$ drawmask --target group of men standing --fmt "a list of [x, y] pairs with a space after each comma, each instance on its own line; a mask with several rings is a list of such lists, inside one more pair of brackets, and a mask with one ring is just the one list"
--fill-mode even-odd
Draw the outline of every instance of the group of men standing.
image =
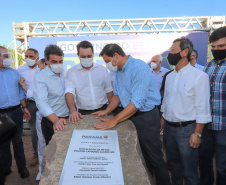
[[[140, 144], [147, 168], [154, 176], [158, 185], [171, 185], [168, 169], [171, 171], [172, 185], [195, 185], [199, 184], [208, 185], [214, 183], [213, 166], [213, 156], [216, 152], [217, 185], [224, 184], [226, 180], [226, 145], [225, 141], [226, 137], [225, 108], [225, 81], [224, 76], [226, 68], [226, 27], [222, 27], [213, 32], [209, 38], [212, 48], [214, 59], [207, 64], [203, 72], [190, 62], [191, 55], [194, 51], [192, 42], [187, 38], [176, 39], [171, 46], [167, 60], [176, 68], [166, 76], [163, 99], [161, 107], [162, 117], [164, 121], [164, 131], [163, 140], [166, 151], [168, 167], [163, 158], [162, 147], [159, 133], [160, 127], [160, 116], [158, 108], [161, 102], [160, 87], [155, 81], [149, 66], [144, 62], [126, 54], [118, 44], [106, 44], [100, 54], [106, 63], [106, 67], [112, 72], [116, 73], [114, 90], [112, 87], [110, 77], [106, 68], [93, 62], [94, 53], [92, 44], [87, 41], [80, 42], [77, 46], [77, 52], [81, 63], [73, 67], [66, 72], [63, 68], [63, 60], [64, 54], [61, 48], [55, 45], [48, 45], [44, 50], [45, 61], [40, 61], [37, 50], [31, 48], [26, 51], [25, 56], [27, 65], [21, 66], [17, 71], [9, 67], [10, 63], [8, 51], [5, 47], [0, 47], [0, 80], [4, 83], [0, 83], [0, 90], [3, 95], [0, 99], [0, 114], [8, 114], [18, 125], [17, 132], [10, 138], [0, 139], [0, 159], [10, 159], [0, 161], [5, 167], [4, 173], [8, 175], [11, 171], [11, 157], [9, 144], [12, 139], [18, 170], [22, 178], [29, 176], [26, 166], [21, 136], [22, 132], [23, 117], [30, 121], [32, 136], [32, 143], [34, 151], [34, 158], [31, 163], [37, 163], [38, 152], [42, 155], [43, 148], [48, 144], [56, 130], [64, 130], [67, 118], [71, 123], [78, 123], [84, 114], [92, 114], [99, 118], [114, 112], [114, 117], [102, 119], [100, 123], [93, 125], [97, 129], [104, 130], [112, 128], [117, 124], [127, 119], [131, 119], [136, 128]], [[152, 69], [156, 69], [161, 58], [158, 54], [153, 59]], [[200, 174], [197, 170], [200, 166]]]

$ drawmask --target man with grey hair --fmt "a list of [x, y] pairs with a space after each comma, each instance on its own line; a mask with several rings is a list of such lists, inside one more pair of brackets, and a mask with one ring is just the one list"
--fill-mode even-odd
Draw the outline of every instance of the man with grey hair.
[[162, 58], [163, 59], [161, 55], [156, 55], [152, 57], [151, 61], [150, 66], [152, 69], [152, 74], [155, 80], [159, 90], [160, 90], [163, 78], [166, 72], [167, 73], [169, 71], [168, 69], [161, 67], [162, 62]]
[[190, 59], [190, 55], [193, 49], [193, 44], [188, 38], [182, 37], [182, 38], [174, 40], [167, 58], [170, 64], [175, 66], [175, 70], [168, 74], [166, 78], [163, 102], [161, 108], [161, 112], [163, 112], [164, 121], [165, 119], [163, 141], [165, 146], [168, 165], [171, 171], [172, 179], [172, 184], [177, 185], [182, 185], [184, 180], [186, 184], [195, 185], [199, 184], [198, 161], [198, 149], [201, 142], [202, 132], [205, 124], [209, 123], [211, 120], [210, 105], [210, 88], [208, 75], [198, 69], [191, 66], [188, 60]]

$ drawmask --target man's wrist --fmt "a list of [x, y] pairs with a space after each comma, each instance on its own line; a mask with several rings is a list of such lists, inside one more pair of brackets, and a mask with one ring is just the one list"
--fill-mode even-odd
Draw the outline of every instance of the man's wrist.
[[21, 106], [22, 109], [26, 109], [28, 107], [26, 106]]
[[193, 133], [200, 138], [202, 137], [202, 134], [195, 132]]
[[77, 112], [77, 110], [75, 109], [70, 109], [70, 113]]

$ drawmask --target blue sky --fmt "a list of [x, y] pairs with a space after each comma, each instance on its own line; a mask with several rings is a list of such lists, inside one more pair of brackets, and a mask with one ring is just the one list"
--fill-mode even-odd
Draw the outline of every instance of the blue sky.
[[187, 1], [177, 0], [115, 0], [65, 0], [40, 0], [36, 1], [26, 0], [9, 0], [11, 1], [2, 0], [0, 6], [1, 21], [0, 22], [0, 45], [9, 45], [13, 40], [12, 22], [18, 22], [59, 21], [84, 20], [116, 19], [131, 18], [150, 18], [173, 17], [200, 16], [222, 16], [226, 15], [226, 0], [217, 0], [213, 1], [207, 0], [191, 0]]

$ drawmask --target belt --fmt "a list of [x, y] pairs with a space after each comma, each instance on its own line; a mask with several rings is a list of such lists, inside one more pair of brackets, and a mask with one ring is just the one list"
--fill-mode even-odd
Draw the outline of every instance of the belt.
[[15, 109], [21, 106], [21, 104], [18, 105], [4, 109], [0, 109], [0, 111], [10, 111]]
[[70, 117], [68, 116], [64, 117], [58, 117], [61, 118], [68, 119]]
[[103, 110], [104, 107], [107, 107], [107, 104], [105, 104], [100, 108], [91, 110], [87, 110], [79, 109], [78, 112], [80, 111], [89, 112], [94, 112], [98, 111]]
[[188, 121], [182, 122], [170, 122], [166, 120], [164, 121], [169, 125], [173, 127], [185, 127], [189, 124], [195, 123], [197, 121], [195, 120]]

